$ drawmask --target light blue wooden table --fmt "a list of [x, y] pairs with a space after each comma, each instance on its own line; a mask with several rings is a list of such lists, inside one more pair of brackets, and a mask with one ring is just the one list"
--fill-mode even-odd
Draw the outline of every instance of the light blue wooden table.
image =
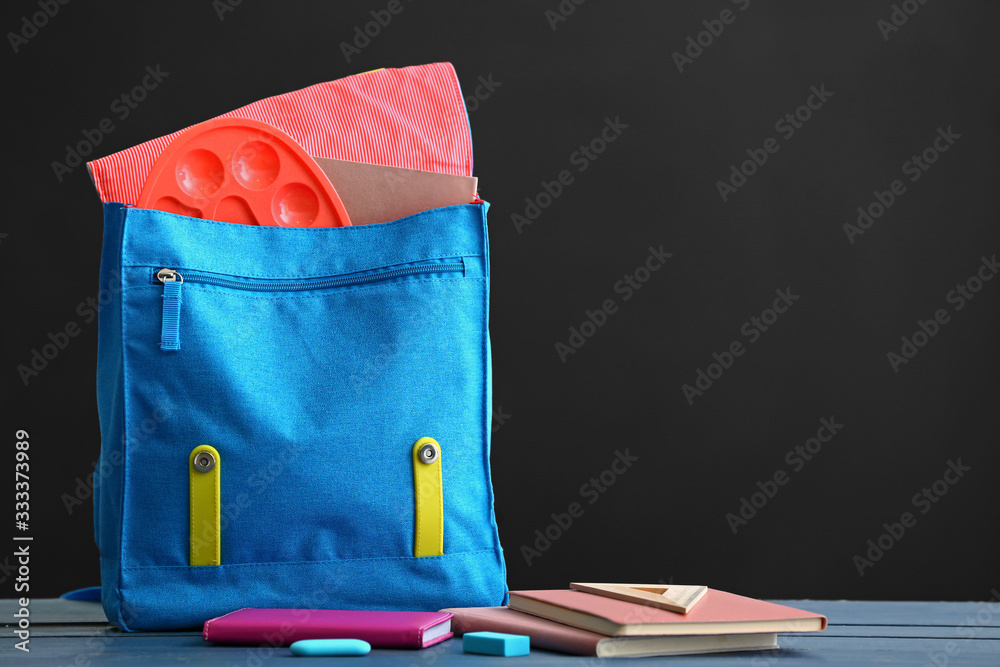
[[[827, 615], [830, 624], [825, 632], [800, 635], [779, 635], [780, 651], [636, 659], [644, 665], [654, 661], [678, 665], [716, 665], [745, 664], [755, 666], [806, 664], [851, 665], [884, 663], [939, 667], [974, 664], [1000, 666], [1000, 602], [880, 602], [795, 600], [777, 602]], [[0, 656], [4, 664], [24, 663], [81, 667], [104, 664], [127, 665], [229, 665], [245, 667], [278, 666], [294, 659], [287, 649], [217, 646], [204, 643], [199, 632], [122, 633], [107, 623], [99, 603], [56, 599], [31, 601], [32, 629], [29, 654], [14, 648], [13, 626], [14, 600], [0, 600], [0, 616], [5, 627]], [[399, 667], [434, 667], [457, 664], [510, 664], [595, 665], [608, 661], [595, 658], [581, 658], [534, 650], [530, 656], [519, 658], [495, 658], [462, 654], [461, 642], [452, 640], [423, 651], [373, 650], [368, 656], [357, 658], [310, 659], [309, 665], [349, 660], [351, 665], [393, 665]]]

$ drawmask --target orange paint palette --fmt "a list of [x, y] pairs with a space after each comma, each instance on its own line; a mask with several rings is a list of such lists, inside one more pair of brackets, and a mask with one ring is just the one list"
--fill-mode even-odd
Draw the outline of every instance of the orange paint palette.
[[351, 226], [350, 219], [340, 199], [328, 178], [313, 159], [290, 137], [266, 123], [240, 118], [217, 118], [193, 126], [174, 139], [156, 160], [139, 197], [137, 206], [189, 216], [234, 223], [266, 226], [311, 227]]

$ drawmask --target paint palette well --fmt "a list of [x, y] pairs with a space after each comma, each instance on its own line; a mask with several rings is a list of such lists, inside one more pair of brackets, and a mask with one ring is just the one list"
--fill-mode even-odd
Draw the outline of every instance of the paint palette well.
[[139, 207], [156, 209], [188, 216], [241, 224], [294, 227], [321, 227], [350, 226], [350, 219], [338, 195], [327, 177], [314, 160], [290, 137], [266, 123], [242, 118], [218, 118], [193, 126], [174, 139], [157, 159], [145, 183], [137, 203]]

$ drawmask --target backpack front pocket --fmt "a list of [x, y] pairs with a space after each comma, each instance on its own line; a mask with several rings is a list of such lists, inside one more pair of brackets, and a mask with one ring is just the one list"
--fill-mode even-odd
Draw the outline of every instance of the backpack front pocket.
[[180, 319], [182, 299], [182, 288], [185, 280], [191, 283], [259, 293], [288, 293], [320, 291], [338, 288], [354, 287], [417, 277], [437, 276], [464, 272], [464, 264], [459, 257], [452, 261], [423, 262], [418, 264], [380, 269], [376, 271], [345, 276], [334, 276], [293, 280], [277, 280], [243, 279], [201, 272], [181, 272], [170, 268], [163, 268], [156, 272], [155, 280], [163, 284], [161, 332], [161, 349], [167, 351], [180, 350]]
[[[244, 277], [178, 267], [147, 266], [130, 268], [134, 281], [124, 290], [125, 372], [141, 374], [143, 381], [126, 384], [126, 427], [140, 428], [143, 417], [165, 403], [168, 416], [151, 437], [128, 441], [124, 560], [128, 567], [217, 564], [210, 557], [195, 561], [191, 454], [200, 444], [212, 447], [225, 463], [219, 480], [218, 535], [221, 565], [399, 558], [435, 555], [417, 535], [419, 526], [429, 526], [446, 555], [494, 548], [484, 428], [486, 424], [486, 281], [480, 256], [437, 258], [342, 275], [316, 276], [303, 279]], [[420, 503], [414, 459], [415, 442], [429, 436], [440, 445], [439, 520]]]

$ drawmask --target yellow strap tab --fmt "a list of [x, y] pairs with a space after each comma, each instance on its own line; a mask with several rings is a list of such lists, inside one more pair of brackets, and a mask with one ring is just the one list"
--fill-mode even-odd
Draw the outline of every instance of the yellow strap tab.
[[441, 449], [439, 443], [432, 438], [425, 437], [418, 440], [413, 447], [412, 454], [414, 474], [415, 522], [414, 556], [418, 557], [443, 555], [443, 540], [444, 524]]
[[208, 445], [200, 445], [193, 450], [189, 458], [190, 500], [190, 566], [215, 566], [221, 564], [221, 483], [221, 460], [218, 450]]

